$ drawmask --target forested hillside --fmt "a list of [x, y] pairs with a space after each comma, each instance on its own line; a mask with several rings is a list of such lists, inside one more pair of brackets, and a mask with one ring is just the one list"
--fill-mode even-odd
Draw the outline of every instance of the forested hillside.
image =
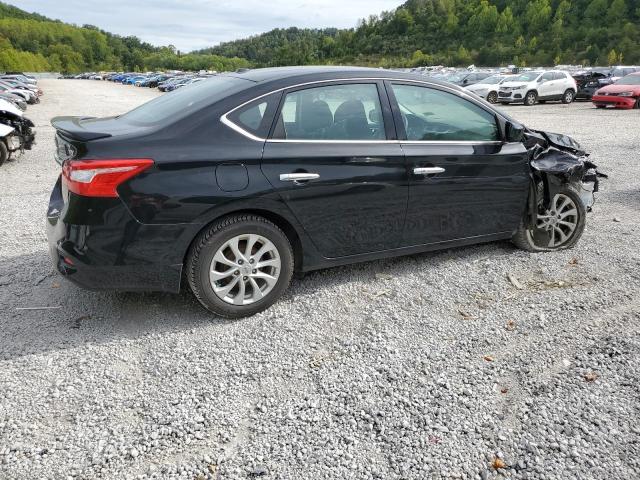
[[411, 66], [431, 64], [462, 65], [550, 65], [564, 63], [595, 65], [640, 63], [640, 0], [409, 0], [396, 10], [371, 16], [352, 29], [277, 29], [257, 36], [230, 42], [189, 54], [180, 54], [172, 46], [155, 47], [133, 36], [123, 37], [111, 34], [89, 25], [78, 27], [26, 12], [0, 2], [0, 70], [55, 71], [189, 69], [229, 70], [247, 66], [335, 63], [383, 66]]
[[133, 36], [123, 37], [111, 34], [89, 25], [78, 27], [49, 19], [40, 15], [27, 13], [17, 8], [0, 2], [0, 70], [49, 71], [74, 72], [93, 70], [123, 70], [132, 71], [152, 69], [181, 69], [196, 70], [203, 69], [230, 70], [248, 66], [248, 62], [242, 59], [222, 57], [210, 54], [191, 54], [181, 55], [172, 47], [155, 47]]
[[371, 16], [359, 24], [356, 29], [336, 30], [280, 29], [246, 39], [225, 43], [202, 52], [228, 56], [238, 56], [260, 65], [308, 64], [313, 63], [352, 63], [385, 66], [409, 66], [429, 64], [466, 65], [473, 63], [480, 65], [516, 64], [521, 65], [550, 65], [564, 63], [599, 64], [640, 63], [640, 0], [409, 0], [396, 10]]

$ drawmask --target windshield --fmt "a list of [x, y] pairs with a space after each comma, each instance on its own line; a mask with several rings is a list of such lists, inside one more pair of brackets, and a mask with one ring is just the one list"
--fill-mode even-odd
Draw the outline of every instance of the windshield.
[[540, 72], [525, 72], [527, 73], [523, 73], [512, 79], [509, 81], [514, 81], [529, 82], [535, 80], [542, 73]]
[[640, 75], [635, 74], [631, 74], [624, 77], [615, 82], [616, 85], [640, 85]]
[[178, 120], [203, 107], [214, 103], [230, 95], [245, 89], [252, 84], [247, 80], [233, 77], [218, 76], [209, 78], [205, 81], [195, 83], [156, 98], [122, 115], [118, 118], [126, 122], [148, 126], [159, 125], [168, 120]]

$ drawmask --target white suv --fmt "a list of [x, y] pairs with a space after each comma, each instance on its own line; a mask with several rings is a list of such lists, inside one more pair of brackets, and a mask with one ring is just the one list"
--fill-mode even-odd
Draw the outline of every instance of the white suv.
[[523, 103], [527, 106], [531, 106], [538, 102], [543, 103], [549, 100], [559, 100], [566, 104], [571, 103], [574, 99], [576, 94], [577, 88], [576, 82], [568, 72], [553, 70], [551, 71], [534, 71], [521, 73], [508, 81], [501, 84], [498, 93], [498, 101], [504, 104], [509, 103]]

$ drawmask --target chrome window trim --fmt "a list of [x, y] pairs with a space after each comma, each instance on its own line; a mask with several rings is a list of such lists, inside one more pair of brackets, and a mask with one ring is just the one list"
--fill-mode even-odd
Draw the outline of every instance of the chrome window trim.
[[279, 88], [258, 96], [246, 101], [223, 114], [220, 118], [221, 123], [249, 139], [254, 141], [270, 143], [300, 143], [323, 144], [405, 144], [428, 145], [494, 145], [504, 143], [500, 141], [473, 141], [421, 140], [326, 140], [304, 139], [271, 139], [259, 137], [247, 131], [229, 119], [228, 115], [245, 106], [264, 97], [290, 89], [323, 83], [342, 82], [382, 81], [415, 83], [440, 88], [465, 98], [475, 104], [475, 100], [469, 93], [444, 85], [426, 80], [379, 77], [366, 77], [364, 78], [342, 78], [312, 81]]

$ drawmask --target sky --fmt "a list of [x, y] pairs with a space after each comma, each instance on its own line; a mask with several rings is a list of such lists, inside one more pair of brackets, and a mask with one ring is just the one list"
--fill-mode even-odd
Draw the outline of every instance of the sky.
[[79, 25], [90, 24], [109, 32], [125, 36], [134, 35], [154, 45], [173, 45], [183, 52], [214, 46], [221, 42], [238, 39], [268, 31], [274, 28], [299, 27], [319, 28], [328, 27], [348, 28], [356, 26], [358, 20], [399, 6], [404, 0], [302, 0], [295, 2], [284, 0], [193, 0], [187, 1], [169, 0], [9, 0], [10, 3], [26, 11], [39, 13], [48, 17]]

